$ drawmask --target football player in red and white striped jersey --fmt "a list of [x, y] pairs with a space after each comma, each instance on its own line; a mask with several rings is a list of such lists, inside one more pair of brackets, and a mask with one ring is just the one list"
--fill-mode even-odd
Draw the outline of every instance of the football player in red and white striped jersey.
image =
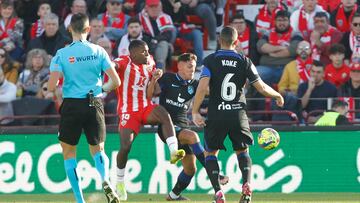
[[155, 63], [150, 54], [148, 46], [143, 40], [132, 40], [129, 45], [129, 51], [130, 55], [121, 57], [114, 60], [117, 67], [117, 71], [122, 83], [116, 90], [118, 101], [118, 105], [117, 110], [119, 115], [119, 119], [120, 142], [121, 146], [117, 156], [117, 174], [118, 180], [117, 189], [121, 200], [126, 200], [127, 196], [124, 181], [124, 174], [129, 152], [133, 141], [138, 134], [140, 130], [141, 125], [148, 124], [156, 125], [161, 123], [163, 132], [166, 137], [166, 142], [170, 150], [171, 156], [170, 162], [174, 164], [185, 156], [185, 150], [178, 150], [178, 142], [175, 136], [174, 126], [168, 113], [163, 106], [155, 105], [150, 101], [153, 94], [157, 80], [162, 76], [162, 70], [155, 68]]

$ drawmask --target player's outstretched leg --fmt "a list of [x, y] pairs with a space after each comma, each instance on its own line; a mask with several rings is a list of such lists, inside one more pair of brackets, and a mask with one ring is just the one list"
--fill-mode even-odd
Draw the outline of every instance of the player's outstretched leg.
[[124, 181], [125, 175], [125, 169], [128, 158], [128, 153], [130, 152], [132, 143], [136, 136], [132, 129], [120, 129], [120, 149], [117, 155], [117, 185], [116, 187], [120, 200], [127, 200], [127, 193]]
[[237, 156], [240, 170], [241, 170], [243, 179], [242, 194], [240, 199], [240, 203], [249, 203], [251, 202], [252, 192], [250, 186], [251, 171], [252, 161], [247, 149], [243, 149], [245, 150], [240, 150], [236, 151]]
[[164, 107], [160, 106], [155, 106], [157, 107], [153, 108], [147, 118], [147, 124], [161, 124], [164, 137], [169, 148], [170, 152], [170, 163], [173, 164], [177, 163], [180, 160], [184, 158], [185, 154], [186, 154], [184, 150], [180, 149], [179, 151], [178, 146], [178, 141], [175, 135], [175, 132], [173, 124], [169, 114]]
[[181, 192], [187, 188], [187, 187], [190, 183], [192, 178], [196, 171], [196, 160], [194, 155], [187, 154], [182, 161], [183, 168], [185, 168], [181, 172], [178, 177], [177, 182], [172, 190], [166, 199], [169, 201], [185, 201], [189, 200], [189, 199], [181, 195]]

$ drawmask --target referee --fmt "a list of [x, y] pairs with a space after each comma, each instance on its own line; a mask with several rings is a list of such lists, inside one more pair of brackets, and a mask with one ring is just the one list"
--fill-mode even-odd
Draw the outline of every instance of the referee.
[[[70, 31], [72, 35], [73, 41], [70, 45], [57, 51], [51, 62], [50, 69], [50, 78], [48, 84], [48, 88], [51, 92], [55, 90], [57, 82], [62, 74], [64, 78], [63, 91], [63, 102], [60, 108], [60, 113], [61, 117], [60, 121], [58, 137], [62, 148], [64, 160], [65, 171], [70, 182], [77, 202], [80, 203], [85, 202], [76, 170], [77, 165], [76, 156], [76, 148], [83, 129], [86, 136], [90, 151], [94, 159], [96, 168], [100, 175], [103, 182], [103, 188], [108, 201], [112, 203], [116, 203], [120, 201], [114, 190], [110, 187], [109, 180], [109, 160], [104, 151], [104, 144], [106, 132], [104, 114], [104, 110], [101, 98], [102, 90], [108, 91], [117, 87], [120, 85], [120, 80], [109, 57], [104, 49], [87, 41], [86, 38], [90, 30], [88, 17], [84, 14], [79, 13], [72, 16], [70, 27]], [[113, 86], [102, 86], [102, 80], [103, 72], [105, 72], [113, 82]]]

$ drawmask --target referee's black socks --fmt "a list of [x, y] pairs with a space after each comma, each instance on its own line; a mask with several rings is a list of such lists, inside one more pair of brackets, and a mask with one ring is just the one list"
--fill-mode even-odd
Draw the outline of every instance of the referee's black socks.
[[208, 156], [205, 159], [206, 170], [209, 178], [214, 189], [215, 193], [221, 190], [219, 180], [219, 169], [218, 160], [216, 156], [212, 155]]
[[237, 155], [238, 163], [239, 163], [239, 167], [242, 173], [243, 183], [243, 184], [249, 181], [250, 181], [251, 171], [252, 161], [250, 157], [248, 152], [241, 152], [241, 153]]

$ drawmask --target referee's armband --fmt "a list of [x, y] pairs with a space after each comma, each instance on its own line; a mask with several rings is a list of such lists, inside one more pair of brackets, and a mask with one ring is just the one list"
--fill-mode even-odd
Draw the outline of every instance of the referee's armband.
[[200, 78], [205, 77], [211, 77], [211, 73], [209, 69], [205, 66], [204, 66], [201, 73]]

